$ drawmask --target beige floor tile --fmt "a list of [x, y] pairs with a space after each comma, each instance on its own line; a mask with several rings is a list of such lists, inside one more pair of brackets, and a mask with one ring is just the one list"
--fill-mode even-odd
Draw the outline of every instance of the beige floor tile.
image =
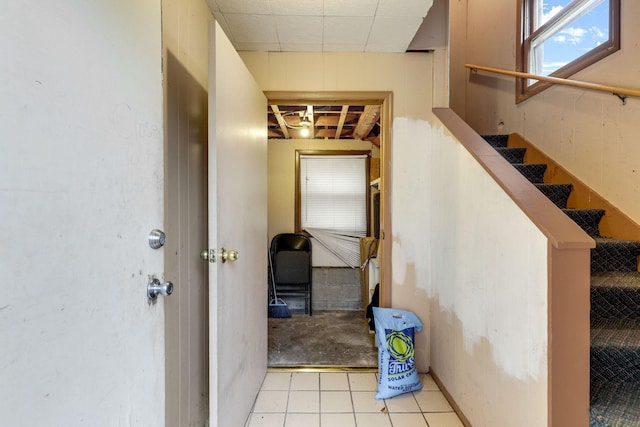
[[289, 399], [287, 409], [288, 413], [320, 413], [320, 391], [293, 390], [289, 392]]
[[376, 400], [375, 397], [376, 391], [356, 391], [351, 393], [354, 408], [354, 412], [363, 412], [376, 413], [380, 412], [385, 409], [385, 404], [383, 400]]
[[422, 412], [453, 412], [453, 410], [443, 394], [439, 391], [423, 391], [418, 392], [414, 392], [414, 396]]
[[337, 414], [332, 414], [324, 413], [320, 415], [321, 427], [356, 427], [353, 413]]
[[388, 415], [385, 413], [355, 413], [356, 421], [356, 427], [392, 427], [392, 425]]
[[284, 425], [285, 413], [276, 414], [252, 413], [247, 427], [283, 427]]
[[424, 374], [422, 375], [421, 376], [421, 380], [423, 384], [423, 390], [440, 390], [438, 386], [435, 382], [430, 374]]
[[289, 390], [290, 383], [291, 379], [291, 372], [268, 372], [266, 375], [261, 388], [263, 390]]
[[407, 393], [388, 399], [384, 399], [389, 412], [415, 412], [413, 413], [421, 412], [420, 408], [417, 403], [417, 402], [412, 393]]
[[292, 375], [290, 389], [293, 390], [319, 390], [319, 373], [294, 372]]
[[351, 400], [351, 394], [347, 391], [320, 391], [320, 405], [321, 413], [336, 413], [353, 412], [353, 406]]
[[289, 391], [278, 391], [264, 390], [259, 392], [256, 401], [254, 405], [253, 412], [260, 413], [282, 413], [286, 412], [288, 395]]
[[427, 423], [423, 415], [419, 413], [391, 413], [389, 415], [393, 426], [408, 427], [428, 427]]
[[429, 427], [465, 427], [455, 413], [424, 413], [424, 416], [428, 423]]
[[347, 373], [320, 373], [320, 390], [327, 391], [349, 390], [349, 383]]
[[378, 386], [376, 374], [374, 373], [349, 373], [348, 375], [350, 386], [351, 391], [377, 391], [377, 386]]
[[318, 413], [312, 414], [295, 414], [287, 413], [284, 427], [320, 427], [320, 416]]

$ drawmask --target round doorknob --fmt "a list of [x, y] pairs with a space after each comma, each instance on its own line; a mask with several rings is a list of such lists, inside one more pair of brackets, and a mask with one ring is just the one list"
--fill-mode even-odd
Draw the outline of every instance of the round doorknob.
[[223, 263], [227, 261], [233, 262], [237, 260], [238, 258], [238, 252], [234, 250], [229, 250], [227, 251], [224, 247], [223, 249], [222, 247], [220, 256]]
[[210, 253], [209, 249], [203, 249], [200, 254], [200, 258], [205, 261], [208, 261], [209, 259]]

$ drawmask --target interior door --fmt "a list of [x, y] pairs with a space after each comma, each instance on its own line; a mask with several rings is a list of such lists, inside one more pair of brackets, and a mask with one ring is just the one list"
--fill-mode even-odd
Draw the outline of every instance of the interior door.
[[[235, 50], [217, 23], [210, 24], [209, 77], [209, 250], [215, 250], [215, 256], [209, 256], [210, 426], [243, 426], [266, 373], [267, 359], [267, 174], [266, 99]], [[238, 259], [234, 261], [230, 251], [237, 251]], [[229, 256], [225, 262], [224, 248]]]

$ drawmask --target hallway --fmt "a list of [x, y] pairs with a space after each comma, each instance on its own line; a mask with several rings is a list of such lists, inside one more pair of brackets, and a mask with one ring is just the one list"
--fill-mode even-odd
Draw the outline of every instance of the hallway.
[[313, 315], [309, 316], [299, 312], [293, 312], [291, 318], [270, 318], [268, 325], [269, 346], [268, 367], [273, 368], [307, 366], [335, 366], [377, 369], [377, 349], [375, 345], [375, 335], [369, 333], [368, 323], [361, 310], [355, 311], [337, 310], [339, 311], [314, 311]]

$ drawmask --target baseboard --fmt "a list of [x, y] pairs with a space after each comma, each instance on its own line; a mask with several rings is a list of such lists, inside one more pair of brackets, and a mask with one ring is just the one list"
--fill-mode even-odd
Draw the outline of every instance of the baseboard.
[[438, 386], [445, 397], [465, 427], [472, 427], [472, 425], [466, 417], [462, 411], [448, 391], [442, 382], [432, 368], [430, 368], [429, 372], [434, 381]]

